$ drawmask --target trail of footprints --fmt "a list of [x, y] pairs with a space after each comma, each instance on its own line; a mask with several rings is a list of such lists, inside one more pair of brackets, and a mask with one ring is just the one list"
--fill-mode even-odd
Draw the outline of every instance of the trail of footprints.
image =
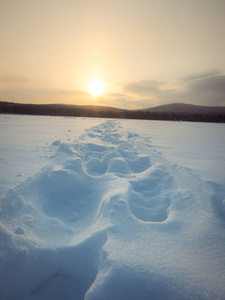
[[[120, 128], [117, 121], [106, 121], [106, 122], [88, 130], [81, 136], [78, 142], [70, 146], [71, 154], [71, 158], [67, 160], [64, 166], [64, 170], [54, 171], [48, 179], [43, 181], [47, 182], [45, 194], [49, 185], [54, 180], [53, 186], [58, 186], [58, 190], [53, 192], [53, 195], [48, 195], [48, 199], [56, 198], [56, 193], [58, 199], [67, 199], [69, 205], [65, 212], [65, 220], [62, 221], [68, 220], [68, 215], [71, 222], [76, 221], [81, 217], [84, 218], [87, 211], [86, 205], [89, 205], [89, 220], [90, 218], [90, 212], [94, 217], [100, 205], [105, 206], [99, 199], [108, 199], [107, 201], [111, 203], [110, 209], [115, 213], [116, 209], [120, 209], [120, 205], [123, 201], [127, 202], [130, 211], [138, 220], [149, 222], [161, 222], [166, 220], [168, 216], [168, 210], [172, 193], [173, 183], [172, 177], [162, 164], [156, 164], [152, 165], [149, 155], [140, 155], [137, 151], [137, 146], [143, 139], [136, 134], [130, 133], [124, 134], [120, 134]], [[58, 211], [58, 207], [55, 209], [55, 199], [53, 205], [51, 201], [47, 201], [46, 213], [51, 212], [51, 214]], [[105, 195], [108, 185], [108, 189], [113, 189], [110, 196], [110, 201]], [[57, 148], [66, 151], [69, 149], [59, 144]], [[63, 190], [60, 190], [60, 182], [65, 181]], [[66, 174], [65, 170], [71, 170], [75, 173]], [[73, 200], [79, 193], [79, 199]], [[58, 203], [64, 209], [63, 203]], [[60, 218], [62, 218], [62, 210], [60, 212]], [[123, 199], [121, 203], [121, 196]]]

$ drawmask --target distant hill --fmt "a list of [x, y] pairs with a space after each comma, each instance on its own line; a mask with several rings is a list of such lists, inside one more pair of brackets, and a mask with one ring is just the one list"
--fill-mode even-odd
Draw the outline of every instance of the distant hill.
[[225, 107], [217, 106], [213, 107], [209, 106], [201, 106], [189, 104], [177, 103], [173, 103], [171, 104], [163, 105], [151, 108], [144, 109], [143, 111], [153, 112], [168, 113], [196, 114], [225, 114]]
[[116, 107], [103, 106], [87, 105], [78, 105], [80, 106], [76, 106], [83, 109], [93, 110], [94, 111], [109, 112], [107, 111], [116, 112], [120, 112], [124, 111], [124, 109], [114, 108]]
[[78, 116], [101, 117], [108, 117], [108, 114], [112, 114], [113, 118], [116, 113], [116, 115], [124, 111], [124, 110], [112, 107], [103, 106], [85, 105], [79, 105], [57, 104], [28, 104], [8, 102], [0, 102], [0, 113], [19, 114], [37, 115], [68, 116]]
[[137, 110], [127, 110], [104, 106], [82, 105], [51, 104], [26, 104], [7, 102], [0, 102], [0, 114], [14, 114], [37, 115], [60, 116], [83, 117], [112, 118], [136, 119], [153, 120], [178, 120], [198, 122], [220, 122], [225, 123], [225, 107], [220, 107], [198, 106], [194, 105], [177, 103], [159, 106], [152, 108]]
[[14, 111], [21, 110], [28, 111], [28, 110], [36, 112], [41, 111], [57, 112], [74, 111], [72, 112], [79, 111], [91, 111], [89, 110], [96, 112], [119, 112], [124, 111], [124, 109], [120, 109], [118, 108], [105, 106], [87, 105], [80, 105], [60, 104], [27, 104], [21, 103], [5, 102], [1, 102], [0, 100], [0, 113], [4, 113], [4, 110], [10, 110]]

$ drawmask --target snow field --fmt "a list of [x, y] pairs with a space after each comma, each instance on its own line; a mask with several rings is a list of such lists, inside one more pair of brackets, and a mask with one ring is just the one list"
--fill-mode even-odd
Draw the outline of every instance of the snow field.
[[147, 137], [128, 129], [127, 123], [117, 120], [97, 120], [95, 125], [87, 127], [80, 136], [74, 139], [70, 138], [74, 128], [67, 129], [67, 139], [60, 133], [60, 139], [49, 139], [48, 147], [48, 163], [21, 183], [10, 189], [1, 197], [0, 224], [0, 293], [1, 299], [146, 299], [225, 299], [225, 232], [224, 186], [201, 179], [193, 170], [170, 161], [153, 143], [151, 137]]

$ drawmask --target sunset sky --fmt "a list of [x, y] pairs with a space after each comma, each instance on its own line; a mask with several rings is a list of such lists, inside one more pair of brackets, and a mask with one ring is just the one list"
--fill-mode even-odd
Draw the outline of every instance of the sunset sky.
[[0, 0], [0, 101], [9, 101], [27, 103], [55, 103], [103, 105], [130, 109], [151, 107], [163, 104], [178, 102], [202, 105], [225, 106], [225, 0], [80, 0]]

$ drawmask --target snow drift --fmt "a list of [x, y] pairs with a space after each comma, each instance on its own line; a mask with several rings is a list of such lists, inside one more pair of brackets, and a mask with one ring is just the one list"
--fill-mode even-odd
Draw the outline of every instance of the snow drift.
[[[23, 138], [26, 132], [30, 138], [39, 121], [44, 122], [45, 131], [38, 130], [34, 135], [38, 144], [34, 150], [29, 142], [21, 148], [27, 152], [27, 160], [33, 161], [36, 154], [36, 164], [29, 164], [26, 170], [18, 170], [17, 184], [8, 186], [2, 170], [2, 195], [0, 201], [0, 299], [97, 299], [225, 299], [225, 193], [225, 185], [217, 181], [210, 181], [200, 176], [204, 167], [197, 172], [183, 157], [179, 157], [181, 163], [177, 164], [171, 155], [166, 155], [168, 150], [160, 146], [160, 138], [157, 145], [153, 143], [156, 123], [161, 132], [160, 137], [164, 135], [162, 122], [128, 121], [38, 117], [19, 117], [9, 116], [8, 121], [5, 116], [0, 117], [5, 130], [10, 124], [16, 132], [16, 121], [22, 126], [25, 121], [31, 126], [21, 131]], [[180, 124], [167, 123], [166, 126], [180, 126], [183, 134], [189, 125], [185, 123]], [[11, 163], [14, 157], [7, 158], [6, 149], [1, 158], [3, 167], [8, 158]], [[59, 126], [61, 131], [51, 135]], [[61, 123], [52, 127], [52, 121]], [[225, 145], [221, 143], [220, 150], [224, 149]], [[222, 153], [221, 164], [225, 164]]]

